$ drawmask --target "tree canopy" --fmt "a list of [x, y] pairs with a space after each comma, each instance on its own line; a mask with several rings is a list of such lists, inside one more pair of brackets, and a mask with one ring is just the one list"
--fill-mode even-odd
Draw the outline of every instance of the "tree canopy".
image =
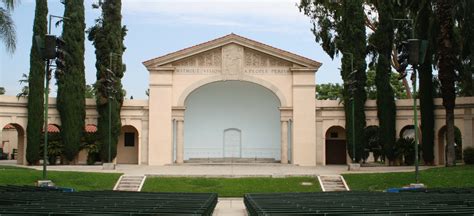
[[[300, 11], [310, 18], [313, 25], [312, 31], [316, 40], [327, 54], [332, 58], [339, 54], [343, 55], [342, 59], [341, 74], [344, 84], [343, 93], [346, 127], [346, 131], [348, 139], [347, 149], [354, 163], [361, 159], [365, 143], [363, 136], [356, 136], [356, 134], [362, 134], [366, 125], [364, 108], [367, 96], [365, 87], [366, 85], [366, 75], [367, 37], [365, 23], [366, 18], [362, 0], [340, 1], [301, 0], [299, 6]], [[355, 109], [352, 113], [352, 105]]]
[[45, 69], [45, 62], [38, 48], [35, 37], [38, 36], [44, 39], [44, 37], [47, 33], [47, 15], [48, 13], [47, 0], [36, 0], [35, 11], [32, 39], [32, 45], [30, 51], [30, 69], [28, 77], [23, 73], [24, 78], [28, 82], [28, 86], [23, 87], [22, 94], [29, 95], [27, 108], [28, 112], [27, 136], [26, 157], [28, 163], [33, 164], [39, 163], [40, 155], [40, 142], [42, 139], [42, 130], [44, 123], [44, 91]]
[[120, 113], [125, 93], [121, 83], [121, 79], [124, 75], [126, 68], [122, 61], [122, 56], [125, 49], [123, 42], [127, 31], [126, 27], [122, 25], [122, 21], [121, 9], [122, 5], [121, 0], [105, 0], [92, 5], [95, 9], [101, 9], [101, 15], [96, 21], [95, 25], [88, 29], [88, 39], [93, 42], [96, 49], [96, 67], [97, 71], [96, 75], [97, 81], [94, 86], [96, 89], [95, 93], [97, 110], [99, 114], [98, 125], [99, 143], [101, 143], [100, 153], [102, 161], [109, 162], [115, 158], [117, 151], [117, 143], [121, 128]]
[[[321, 100], [341, 100], [343, 92], [343, 86], [338, 83], [323, 83], [316, 85], [316, 99]], [[407, 95], [404, 87], [402, 81], [398, 79], [399, 77], [398, 73], [392, 72], [390, 79], [390, 84], [394, 90], [395, 99], [407, 99]], [[377, 89], [375, 83], [375, 70], [368, 70], [367, 75], [367, 84], [366, 88], [367, 94], [367, 99], [373, 100], [377, 99]]]
[[65, 6], [64, 17], [68, 17], [63, 23], [63, 30], [62, 37], [66, 44], [65, 47], [66, 54], [64, 59], [66, 63], [64, 71], [56, 70], [56, 76], [58, 87], [57, 102], [57, 106], [61, 119], [61, 136], [63, 140], [63, 154], [68, 161], [73, 161], [80, 149], [82, 135], [85, 125], [85, 97], [84, 93], [85, 89], [84, 42], [85, 38], [85, 25], [84, 4], [84, 0], [76, 0], [72, 1], [65, 1]]

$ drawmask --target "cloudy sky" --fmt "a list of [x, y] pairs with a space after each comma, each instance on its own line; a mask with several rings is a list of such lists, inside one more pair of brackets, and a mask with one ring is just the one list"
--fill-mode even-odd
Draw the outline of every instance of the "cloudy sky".
[[[122, 12], [123, 16], [123, 23], [128, 27], [128, 33], [125, 39], [125, 45], [127, 49], [124, 54], [124, 61], [127, 66], [127, 71], [122, 81], [127, 92], [127, 97], [146, 98], [145, 92], [148, 84], [148, 73], [142, 62], [159, 56], [232, 33], [238, 34], [245, 37], [319, 61], [324, 64], [316, 75], [316, 83], [341, 82], [338, 69], [340, 63], [340, 59], [331, 60], [315, 42], [310, 29], [312, 25], [309, 18], [300, 13], [296, 6], [297, 0], [123, 0]], [[31, 47], [35, 0], [22, 0], [13, 13], [13, 18], [16, 24], [18, 39], [17, 50], [13, 55], [7, 54], [2, 43], [0, 47], [0, 86], [6, 87], [6, 95], [15, 95], [22, 89], [18, 81], [23, 73], [28, 74], [29, 68], [29, 52]], [[86, 40], [86, 81], [89, 85], [95, 81], [95, 60], [94, 49], [90, 42]], [[97, 10], [91, 8], [92, 0], [85, 0], [87, 27], [93, 26], [94, 21], [101, 13]], [[59, 1], [51, 0], [49, 4], [49, 14], [62, 16], [63, 12], [63, 6]], [[53, 27], [53, 34], [60, 35], [62, 26]], [[53, 90], [50, 96], [55, 98], [56, 92], [54, 83]]]

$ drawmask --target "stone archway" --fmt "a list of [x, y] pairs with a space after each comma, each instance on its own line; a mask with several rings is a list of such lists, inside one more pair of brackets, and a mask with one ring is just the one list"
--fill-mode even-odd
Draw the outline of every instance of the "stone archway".
[[[400, 131], [399, 134], [399, 138], [413, 138], [414, 140], [415, 134], [414, 125], [408, 125], [404, 126]], [[419, 132], [418, 134], [420, 134]]]
[[379, 162], [379, 158], [382, 162], [385, 158], [382, 158], [383, 153], [383, 148], [379, 135], [379, 126], [377, 125], [368, 125], [364, 130], [364, 134], [366, 141], [366, 145], [364, 153], [364, 162]]
[[117, 145], [117, 155], [116, 160], [118, 164], [138, 164], [138, 155], [139, 135], [138, 131], [134, 126], [130, 125], [126, 125], [122, 126], [121, 131]]
[[[244, 81], [256, 84], [266, 88], [274, 94], [279, 100], [281, 107], [288, 107], [288, 102], [286, 98], [282, 92], [278, 87], [267, 81], [259, 78], [247, 75], [242, 75], [240, 80], [226, 80], [229, 81]], [[186, 88], [182, 93], [178, 99], [178, 106], [185, 106], [185, 102], [190, 94], [199, 88], [208, 84], [216, 82], [226, 81], [221, 74], [217, 76], [214, 76], [203, 79], [193, 83]]]
[[347, 155], [346, 138], [346, 134], [345, 129], [341, 126], [332, 126], [326, 131], [325, 135], [326, 159], [326, 165], [341, 164], [347, 164]]
[[0, 147], [2, 148], [3, 153], [2, 157], [5, 156], [7, 157], [5, 159], [17, 160], [17, 164], [26, 164], [25, 151], [26, 153], [25, 138], [25, 132], [24, 128], [20, 125], [15, 123], [9, 123], [2, 127], [1, 138], [1, 143]]
[[98, 137], [97, 136], [97, 126], [94, 124], [86, 124], [84, 128], [83, 139], [84, 144], [84, 148], [79, 152], [76, 158], [77, 160], [77, 164], [85, 164], [92, 165], [100, 161], [100, 153], [95, 150], [99, 148], [97, 141]]
[[[63, 147], [63, 142], [60, 125], [56, 124], [48, 124], [47, 128], [48, 132], [48, 146], [47, 144], [48, 152], [48, 161], [50, 165], [54, 165], [60, 163], [60, 157], [61, 157], [64, 146]], [[40, 149], [42, 148], [44, 141], [44, 129], [43, 127], [42, 134], [42, 139], [43, 139], [40, 143]]]
[[[444, 165], [446, 161], [446, 125], [445, 125], [439, 129], [437, 137], [438, 138], [437, 143], [437, 149], [438, 155], [437, 153], [438, 161], [437, 159], [438, 165]], [[454, 126], [455, 134], [455, 146], [456, 160], [461, 160], [462, 158], [462, 136], [461, 131], [458, 127]]]

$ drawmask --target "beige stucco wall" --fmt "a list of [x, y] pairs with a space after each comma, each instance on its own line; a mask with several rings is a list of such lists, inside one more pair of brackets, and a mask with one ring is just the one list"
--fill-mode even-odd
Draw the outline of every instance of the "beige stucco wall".
[[[309, 145], [310, 151], [302, 153], [295, 153], [292, 155], [293, 163], [303, 165], [311, 165], [312, 162], [318, 165], [325, 165], [325, 138], [327, 130], [333, 126], [345, 127], [343, 105], [336, 101], [328, 101], [314, 100], [315, 104], [314, 132], [313, 135], [315, 142], [314, 148]], [[125, 100], [122, 114], [122, 125], [132, 125], [138, 131], [138, 141], [137, 152], [131, 155], [134, 161], [138, 160], [140, 164], [150, 164], [149, 159], [155, 160], [151, 164], [156, 161], [163, 160], [165, 164], [171, 162], [164, 160], [162, 147], [148, 141], [148, 135], [153, 136], [148, 131], [149, 126], [153, 124], [153, 120], [150, 124], [148, 118], [153, 115], [149, 112], [148, 101], [144, 100]], [[24, 163], [24, 154], [25, 150], [22, 143], [26, 143], [26, 136], [24, 135], [26, 127], [26, 100], [8, 96], [0, 96], [0, 121], [3, 126], [10, 123], [14, 125], [21, 130], [18, 137], [19, 163]], [[474, 147], [472, 142], [474, 123], [473, 121], [474, 97], [456, 98], [455, 121], [455, 125], [462, 131], [463, 148], [470, 147]], [[397, 114], [396, 131], [398, 136], [403, 127], [413, 124], [412, 100], [396, 100]], [[435, 160], [437, 163], [442, 155], [439, 151], [439, 141], [438, 137], [442, 128], [445, 124], [444, 111], [441, 99], [435, 99]], [[376, 117], [376, 102], [370, 99], [366, 104], [367, 125], [377, 125], [378, 121]], [[97, 116], [93, 100], [87, 100], [86, 123], [95, 124]], [[50, 110], [51, 122], [55, 122], [59, 118], [55, 109], [55, 100], [51, 98]], [[294, 125], [296, 126], [295, 109], [282, 111], [286, 117], [294, 116]], [[169, 135], [170, 143], [172, 135], [171, 130], [172, 123], [171, 118], [172, 114], [170, 109], [168, 118], [170, 123]], [[172, 161], [172, 145], [162, 145], [168, 149], [169, 160]], [[298, 140], [295, 138], [298, 132], [294, 126], [292, 137], [294, 142]], [[309, 111], [304, 110], [299, 114], [304, 118], [312, 118], [304, 113]], [[86, 155], [82, 155], [78, 162], [85, 163]], [[301, 151], [298, 147], [296, 143], [293, 143], [293, 151]], [[306, 164], [296, 163], [300, 161], [310, 161]], [[157, 129], [162, 129], [162, 125], [156, 124]], [[310, 133], [303, 130], [299, 133]], [[168, 105], [171, 106], [171, 99]], [[156, 111], [152, 113], [159, 114]], [[148, 150], [153, 148], [157, 150]]]
[[[27, 115], [27, 98], [18, 98], [11, 96], [0, 95], [0, 127], [3, 127], [8, 124], [12, 124], [17, 128], [18, 134], [17, 133], [18, 161], [19, 164], [26, 164], [26, 159], [24, 156], [26, 153], [26, 137]], [[124, 100], [124, 101], [121, 113], [121, 119], [122, 125], [130, 125], [134, 127], [139, 131], [145, 132], [138, 137], [138, 150], [141, 154], [136, 155], [140, 159], [147, 158], [148, 140], [148, 100]], [[97, 113], [94, 99], [86, 99], [86, 114], [85, 123], [97, 125]], [[61, 125], [59, 113], [56, 108], [56, 98], [49, 98], [48, 121], [49, 124]], [[77, 162], [84, 164], [87, 157], [87, 154], [82, 153], [77, 157]], [[147, 160], [143, 159], [140, 164], [147, 164]]]
[[[345, 128], [345, 124], [343, 104], [338, 101], [324, 100], [316, 100], [317, 147], [324, 153], [317, 154], [325, 159], [318, 160], [322, 166], [326, 163], [324, 152], [325, 135], [329, 128], [336, 125]], [[474, 97], [462, 97], [456, 99], [455, 118], [455, 126], [461, 129], [463, 145], [463, 149], [470, 146], [474, 147], [473, 142], [473, 121]], [[414, 114], [413, 109], [413, 100], [409, 99], [396, 101], [397, 111], [396, 120], [396, 132], [397, 138], [404, 127], [408, 125], [413, 125]], [[435, 124], [434, 129], [435, 139], [434, 155], [435, 153], [435, 163], [439, 162], [441, 156], [439, 151], [440, 147], [440, 141], [439, 136], [441, 128], [445, 125], [445, 113], [441, 98], [434, 99], [435, 109]], [[367, 126], [374, 125], [378, 125], [377, 113], [375, 100], [368, 100], [366, 103], [366, 110], [365, 108]], [[418, 112], [418, 125], [421, 122], [419, 110]], [[420, 104], [418, 100], [416, 104]]]
[[[315, 102], [307, 98], [314, 98], [314, 81], [318, 63], [314, 62], [313, 67], [304, 66], [304, 63], [291, 62], [285, 58], [286, 53], [280, 50], [274, 55], [269, 55], [263, 46], [257, 45], [232, 37], [231, 40], [224, 43], [217, 43], [198, 53], [188, 53], [184, 52], [169, 60], [154, 63], [146, 66], [150, 72], [150, 88], [149, 157], [149, 164], [158, 165], [170, 164], [176, 162], [181, 163], [183, 153], [182, 142], [185, 131], [181, 131], [182, 124], [186, 124], [185, 107], [186, 98], [195, 90], [207, 84], [220, 81], [232, 80], [249, 82], [257, 84], [268, 89], [274, 93], [279, 100], [283, 125], [287, 125], [288, 121], [292, 120], [293, 135], [291, 140], [292, 146], [291, 157], [292, 163], [300, 165], [315, 165], [316, 157], [316, 143], [314, 113]], [[173, 121], [177, 121], [177, 131], [173, 133]], [[289, 144], [284, 141], [281, 145], [285, 147]], [[176, 138], [176, 148], [173, 141]], [[173, 149], [177, 150], [175, 156]], [[282, 155], [283, 159], [288, 157]]]

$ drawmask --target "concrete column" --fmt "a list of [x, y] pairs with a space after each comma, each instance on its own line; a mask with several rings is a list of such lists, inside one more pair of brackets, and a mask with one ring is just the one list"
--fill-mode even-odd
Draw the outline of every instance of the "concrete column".
[[316, 166], [316, 123], [315, 108], [314, 92], [315, 86], [314, 82], [315, 78], [315, 69], [296, 69], [292, 69], [293, 79], [293, 84], [292, 88], [293, 94], [292, 100], [293, 110], [293, 126], [292, 137], [293, 141], [292, 146], [292, 157], [294, 165], [307, 166]]
[[318, 119], [318, 117], [315, 118], [317, 118], [316, 123], [316, 165], [326, 165], [326, 157], [325, 140], [325, 136], [323, 128], [323, 120]]
[[149, 103], [148, 141], [148, 165], [164, 165], [173, 163], [172, 158], [172, 89], [172, 74], [174, 70], [173, 68], [147, 68], [150, 72], [150, 94], [148, 102]]
[[176, 140], [176, 162], [177, 164], [181, 164], [185, 161], [183, 160], [184, 152], [184, 120], [181, 119], [176, 121], [176, 129], [177, 133]]
[[283, 164], [287, 164], [288, 162], [288, 121], [284, 120], [285, 121], [281, 121], [281, 163]]
[[471, 110], [470, 108], [466, 108], [465, 110], [464, 121], [464, 131], [462, 131], [463, 143], [461, 144], [463, 144], [462, 148], [464, 149], [467, 147], [474, 147], [473, 140], [473, 122]]

